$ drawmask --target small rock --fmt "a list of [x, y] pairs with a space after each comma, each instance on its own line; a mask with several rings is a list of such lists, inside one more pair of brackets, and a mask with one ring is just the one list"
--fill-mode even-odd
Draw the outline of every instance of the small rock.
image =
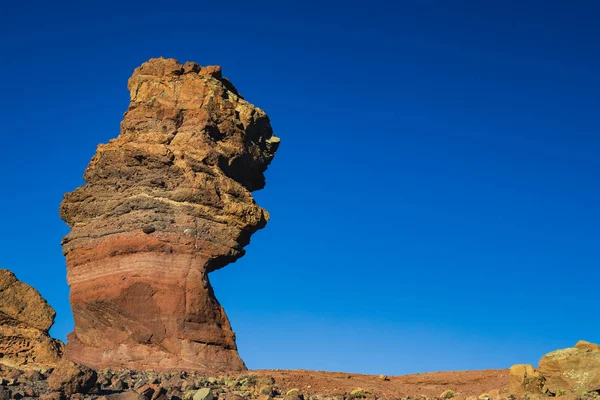
[[264, 385], [260, 387], [259, 391], [259, 395], [266, 395], [270, 396], [274, 394], [273, 393], [274, 391], [272, 386], [268, 385]]
[[151, 398], [151, 400], [167, 400], [167, 391], [165, 388], [161, 387], [156, 390], [155, 391]]
[[134, 391], [129, 391], [121, 393], [113, 394], [107, 396], [107, 400], [146, 400], [146, 397]]
[[142, 230], [145, 234], [150, 234], [156, 231], [156, 228], [152, 225], [147, 225], [143, 227]]
[[66, 399], [64, 395], [62, 393], [58, 392], [52, 392], [48, 394], [42, 394], [39, 398], [39, 400], [64, 400]]
[[194, 394], [195, 396], [196, 391], [186, 391], [183, 396], [183, 400], [193, 400]]
[[121, 391], [121, 390], [125, 389], [125, 384], [122, 380], [118, 378], [114, 378], [111, 382], [110, 386], [111, 386], [112, 389]]
[[294, 389], [296, 388], [288, 390], [284, 398], [284, 400], [304, 400], [304, 396], [301, 393], [299, 389]]
[[61, 392], [68, 397], [76, 393], [88, 393], [95, 386], [97, 379], [97, 373], [89, 368], [79, 365], [67, 360], [61, 360], [48, 379], [48, 385], [51, 390], [55, 392]]
[[40, 381], [44, 379], [44, 377], [39, 371], [35, 370], [28, 370], [30, 371], [26, 371], [25, 374], [26, 379], [32, 382], [36, 382]]
[[[215, 396], [210, 388], [202, 388], [195, 393], [193, 397], [193, 400], [215, 400]], [[209, 380], [210, 382], [210, 377]]]
[[154, 385], [147, 384], [143, 386], [137, 389], [136, 388], [136, 392], [148, 399], [151, 399], [155, 391], [155, 388], [151, 387]]

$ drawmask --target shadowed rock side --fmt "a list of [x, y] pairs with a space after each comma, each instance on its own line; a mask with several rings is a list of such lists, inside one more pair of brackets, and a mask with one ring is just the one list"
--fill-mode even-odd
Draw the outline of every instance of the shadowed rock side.
[[214, 296], [207, 274], [241, 258], [253, 232], [264, 227], [270, 216], [256, 204], [250, 192], [265, 186], [264, 173], [279, 145], [265, 113], [243, 99], [230, 82], [221, 76], [220, 67], [201, 67], [194, 63], [179, 64], [175, 59], [150, 59], [135, 71], [127, 84], [132, 98], [117, 138], [99, 146], [85, 173], [85, 185], [66, 195], [61, 205], [61, 216], [73, 230], [62, 240], [76, 329], [68, 337], [66, 358], [93, 368], [119, 367], [137, 369], [191, 369], [244, 370], [245, 366], [237, 352], [235, 337], [225, 312]]
[[48, 332], [54, 322], [55, 312], [52, 308], [34, 288], [18, 280], [12, 272], [5, 269], [0, 269], [0, 364], [19, 369], [39, 369], [53, 366], [61, 359], [63, 344], [59, 341], [53, 339], [49, 336]]

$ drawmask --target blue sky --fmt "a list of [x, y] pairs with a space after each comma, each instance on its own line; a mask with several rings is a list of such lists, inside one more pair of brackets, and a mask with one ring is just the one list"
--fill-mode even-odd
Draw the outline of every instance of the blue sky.
[[443, 370], [501, 368], [516, 363], [535, 363], [548, 351], [573, 345], [579, 339], [600, 342], [598, 283], [600, 276], [600, 77], [600, 5], [593, 1], [443, 1], [439, 0], [282, 2], [234, 0], [227, 2], [88, 2], [11, 2], [0, 11], [1, 135], [2, 140], [0, 206], [3, 211], [0, 264], [37, 288], [59, 312], [52, 333], [63, 340], [72, 327], [60, 240], [69, 230], [57, 214], [62, 195], [83, 183], [82, 174], [98, 144], [118, 135], [120, 120], [129, 102], [126, 82], [134, 68], [149, 58], [163, 56], [221, 66], [247, 100], [266, 110], [283, 144], [267, 174], [267, 187], [254, 195], [273, 217], [266, 229], [255, 234], [244, 258], [210, 277], [237, 333], [240, 353], [250, 368], [310, 369], [395, 374]]

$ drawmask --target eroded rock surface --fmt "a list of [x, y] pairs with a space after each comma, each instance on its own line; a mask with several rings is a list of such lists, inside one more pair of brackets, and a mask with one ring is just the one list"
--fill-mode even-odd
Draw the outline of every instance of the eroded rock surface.
[[267, 114], [245, 101], [229, 81], [222, 77], [220, 67], [201, 67], [194, 63], [181, 64], [174, 59], [149, 60], [135, 70], [128, 83], [131, 99], [117, 138], [99, 146], [85, 173], [85, 185], [66, 195], [61, 205], [61, 217], [73, 228], [63, 241], [75, 328], [69, 336], [65, 357], [93, 368], [119, 367], [137, 369], [199, 369], [244, 370], [245, 366], [237, 352], [234, 334], [223, 309], [214, 296], [207, 274], [238, 259], [255, 231], [264, 227], [270, 216], [256, 204], [250, 192], [265, 186], [264, 172], [275, 154], [280, 140], [273, 135]]
[[562, 392], [573, 393], [579, 393], [585, 391], [596, 391], [600, 390], [600, 349], [598, 345], [583, 341], [579, 341], [574, 348], [563, 349], [552, 352], [542, 357], [539, 364], [539, 372], [545, 379], [545, 385], [549, 392], [555, 394]]
[[540, 361], [538, 369], [534, 369], [531, 365], [515, 365], [510, 369], [509, 380], [510, 393], [519, 396], [545, 394], [553, 396], [568, 394], [595, 393], [600, 391], [600, 346], [586, 341], [579, 341], [574, 348], [563, 349], [554, 351], [543, 356]]
[[59, 361], [62, 353], [62, 343], [51, 338], [48, 332], [54, 322], [55, 312], [36, 289], [18, 280], [10, 270], [0, 269], [0, 364], [15, 368], [45, 368], [53, 366]]
[[518, 364], [511, 367], [509, 373], [509, 389], [510, 393], [521, 398], [528, 394], [542, 394], [544, 385], [544, 379], [536, 369], [532, 365], [526, 364]]

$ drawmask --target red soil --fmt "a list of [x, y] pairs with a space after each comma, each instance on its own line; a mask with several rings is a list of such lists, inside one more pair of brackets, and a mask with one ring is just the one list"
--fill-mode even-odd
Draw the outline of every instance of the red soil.
[[505, 393], [508, 387], [508, 370], [491, 370], [425, 373], [411, 375], [388, 377], [386, 381], [377, 376], [354, 374], [299, 370], [288, 371], [272, 370], [253, 371], [259, 376], [272, 376], [283, 391], [296, 388], [309, 395], [314, 394], [333, 396], [346, 394], [357, 388], [364, 389], [368, 395], [372, 395], [378, 398], [421, 397], [438, 397], [445, 390], [452, 389], [458, 397], [474, 396], [495, 391]]

